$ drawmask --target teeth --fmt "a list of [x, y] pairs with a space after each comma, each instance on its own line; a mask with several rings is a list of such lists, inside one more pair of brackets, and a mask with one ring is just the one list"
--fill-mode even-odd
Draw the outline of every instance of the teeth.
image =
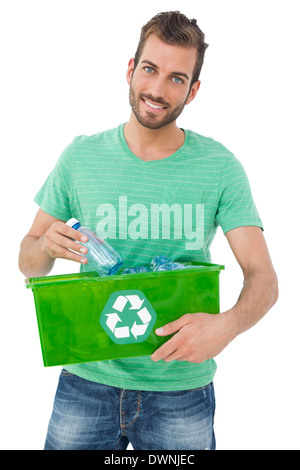
[[157, 106], [152, 104], [146, 100], [144, 101], [148, 104], [147, 105], [154, 109], [163, 109], [163, 107], [161, 106]]

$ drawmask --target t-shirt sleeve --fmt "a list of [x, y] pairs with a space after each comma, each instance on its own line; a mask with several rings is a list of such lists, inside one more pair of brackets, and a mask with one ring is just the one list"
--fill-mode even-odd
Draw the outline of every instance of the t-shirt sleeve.
[[248, 178], [242, 165], [234, 155], [231, 155], [226, 164], [221, 174], [218, 188], [219, 194], [219, 204], [216, 216], [216, 223], [221, 226], [224, 234], [232, 229], [244, 226], [259, 226], [263, 231], [263, 225], [253, 199], [251, 190]]
[[45, 212], [52, 216], [65, 221], [72, 217], [70, 205], [71, 194], [73, 183], [74, 166], [73, 153], [73, 143], [65, 148], [57, 162], [55, 167], [50, 174], [35, 197], [34, 200], [40, 207]]

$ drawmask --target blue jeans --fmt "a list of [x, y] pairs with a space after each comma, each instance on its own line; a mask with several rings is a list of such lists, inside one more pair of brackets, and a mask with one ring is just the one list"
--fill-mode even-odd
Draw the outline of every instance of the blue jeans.
[[190, 450], [215, 449], [215, 441], [213, 425], [215, 407], [214, 388], [212, 383], [204, 387], [185, 391], [141, 391], [122, 389], [100, 384], [80, 378], [63, 369], [61, 373], [55, 399], [53, 411], [49, 425], [45, 446], [45, 450], [125, 450], [130, 442], [134, 450]]

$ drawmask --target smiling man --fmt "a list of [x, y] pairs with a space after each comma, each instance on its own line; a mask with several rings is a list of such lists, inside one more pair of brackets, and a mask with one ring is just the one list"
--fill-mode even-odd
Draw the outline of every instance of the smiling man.
[[[185, 138], [185, 132], [177, 127], [176, 120], [182, 112], [185, 106], [195, 98], [200, 86], [198, 78], [202, 65], [205, 51], [207, 46], [204, 40], [204, 36], [196, 26], [185, 32], [186, 36], [181, 38], [181, 43], [174, 42], [173, 31], [167, 32], [167, 28], [172, 28], [171, 20], [166, 26], [165, 35], [169, 34], [167, 43], [165, 36], [164, 41], [158, 26], [154, 24], [149, 27], [144, 27], [135, 58], [130, 59], [127, 74], [127, 80], [130, 86], [129, 98], [132, 111], [130, 119], [124, 128], [124, 135], [129, 146], [143, 160], [153, 160], [153, 154], [159, 159], [170, 156], [183, 145]], [[137, 132], [142, 132], [141, 137], [143, 141], [140, 146], [137, 137]], [[153, 141], [153, 133], [154, 129], [156, 137]], [[143, 145], [146, 137], [148, 145]]]
[[95, 229], [103, 238], [109, 238], [130, 267], [149, 263], [150, 259], [158, 254], [180, 259], [210, 262], [210, 246], [219, 225], [224, 233], [244, 275], [244, 285], [237, 302], [233, 307], [219, 315], [211, 315], [205, 312], [189, 313], [155, 331], [157, 335], [173, 336], [150, 356], [70, 365], [62, 369], [44, 449], [126, 449], [130, 441], [134, 449], [159, 450], [215, 449], [214, 418], [215, 403], [213, 381], [216, 370], [215, 357], [240, 334], [255, 325], [275, 303], [277, 298], [277, 280], [262, 232], [262, 226], [244, 169], [234, 155], [218, 142], [187, 129], [178, 128], [176, 121], [183, 110], [197, 95], [200, 85], [199, 77], [207, 44], [197, 22], [176, 11], [157, 14], [142, 29], [140, 41], [134, 58], [130, 59], [126, 76], [129, 87], [129, 98], [132, 111], [127, 123], [92, 136], [78, 136], [66, 148], [35, 199], [40, 207], [30, 230], [21, 243], [19, 265], [22, 272], [28, 277], [45, 275], [50, 272], [57, 257], [81, 262], [81, 269], [88, 270], [85, 247], [76, 243], [81, 234], [64, 224], [72, 216]]
[[[193, 74], [193, 69], [196, 61], [197, 51], [196, 47], [189, 48], [170, 45], [168, 46], [160, 39], [156, 35], [151, 34], [146, 42], [143, 50], [141, 59], [138, 61], [131, 59], [129, 63], [127, 78], [130, 88], [130, 104], [136, 119], [141, 125], [150, 129], [159, 129], [173, 123], [173, 127], [176, 127], [176, 120], [186, 106], [196, 95], [201, 82], [197, 81], [191, 85]], [[155, 58], [155, 63], [146, 57]], [[176, 47], [176, 53], [174, 53], [174, 47]], [[136, 69], [134, 64], [137, 63]]]

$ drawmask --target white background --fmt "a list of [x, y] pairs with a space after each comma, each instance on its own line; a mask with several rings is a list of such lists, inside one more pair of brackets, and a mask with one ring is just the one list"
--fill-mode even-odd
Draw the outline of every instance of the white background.
[[[24, 277], [17, 268], [19, 243], [29, 228], [37, 209], [32, 199], [51, 170], [64, 147], [77, 135], [96, 133], [124, 122], [129, 118], [128, 91], [125, 75], [128, 61], [134, 54], [142, 25], [158, 12], [178, 9], [191, 18], [196, 17], [209, 45], [201, 77], [202, 85], [196, 100], [187, 107], [179, 121], [180, 125], [220, 141], [236, 154], [246, 169], [265, 229], [265, 235], [279, 279], [280, 299], [270, 313], [254, 328], [240, 336], [217, 358], [218, 370], [215, 381], [217, 403], [215, 427], [218, 449], [299, 449], [299, 261], [299, 116], [299, 37], [297, 0], [210, 0], [186, 1], [152, 0], [148, 2], [85, 0], [12, 0], [0, 2], [1, 79], [0, 97], [1, 129], [1, 328], [0, 332], [1, 388], [0, 449], [42, 449], [60, 368], [43, 368], [32, 293], [24, 287]], [[212, 249], [213, 262], [227, 266], [221, 277], [221, 306], [224, 311], [234, 304], [240, 292], [242, 280], [240, 271], [223, 235], [219, 230]], [[52, 274], [77, 271], [77, 265], [59, 260]]]

